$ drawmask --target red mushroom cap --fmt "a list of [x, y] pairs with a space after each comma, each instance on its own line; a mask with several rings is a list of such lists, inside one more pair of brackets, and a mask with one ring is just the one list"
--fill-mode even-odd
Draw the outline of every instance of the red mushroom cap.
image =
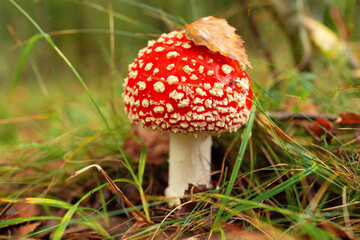
[[168, 34], [163, 34], [157, 41], [151, 40], [146, 48], [140, 50], [138, 57], [129, 67], [129, 73], [124, 84], [124, 95], [125, 109], [131, 119], [144, 127], [180, 133], [220, 133], [226, 131], [235, 131], [247, 122], [252, 102], [252, 93], [250, 80], [247, 74], [238, 63], [223, 55], [209, 51], [205, 46], [197, 46], [190, 40], [186, 38], [184, 32], [174, 31]]

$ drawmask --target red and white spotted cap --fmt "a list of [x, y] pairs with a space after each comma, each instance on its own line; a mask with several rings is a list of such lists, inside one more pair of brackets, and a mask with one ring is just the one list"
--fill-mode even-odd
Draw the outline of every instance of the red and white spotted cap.
[[144, 127], [178, 133], [195, 133], [217, 134], [227, 131], [235, 131], [247, 122], [252, 102], [252, 93], [250, 80], [245, 70], [245, 65], [237, 62], [217, 52], [211, 52], [206, 46], [198, 46], [186, 38], [184, 32], [174, 31], [168, 34], [162, 34], [158, 41], [150, 40], [147, 47], [140, 50], [138, 57], [129, 67], [129, 73], [124, 84], [124, 95], [125, 109], [131, 119]]

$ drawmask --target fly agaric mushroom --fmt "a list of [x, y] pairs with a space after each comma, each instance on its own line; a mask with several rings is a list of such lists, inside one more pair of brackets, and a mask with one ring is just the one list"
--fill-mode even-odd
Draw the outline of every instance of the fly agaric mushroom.
[[236, 131], [247, 122], [252, 102], [252, 93], [250, 80], [245, 70], [245, 65], [217, 52], [211, 51], [205, 46], [196, 45], [193, 41], [188, 39], [184, 31], [174, 31], [167, 34], [162, 34], [159, 39], [149, 41], [148, 46], [140, 50], [137, 58], [129, 67], [129, 73], [124, 83], [124, 94], [125, 110], [132, 120], [141, 126], [170, 133], [169, 168], [169, 177], [168, 186], [164, 194], [168, 197], [182, 197], [189, 183], [196, 184], [205, 184], [210, 188], [211, 162], [211, 135], [226, 132]]

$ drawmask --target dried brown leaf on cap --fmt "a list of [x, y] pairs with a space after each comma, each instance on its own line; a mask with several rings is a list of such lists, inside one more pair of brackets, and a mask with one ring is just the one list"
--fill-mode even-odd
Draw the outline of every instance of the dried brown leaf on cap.
[[197, 45], [206, 46], [209, 50], [213, 52], [217, 52], [234, 60], [239, 64], [243, 64], [248, 66], [252, 68], [247, 56], [246, 51], [243, 45], [244, 41], [242, 40], [240, 36], [235, 33], [236, 29], [228, 24], [227, 20], [213, 17], [212, 15], [208, 17], [202, 18], [190, 24], [185, 24], [185, 34], [186, 38], [193, 41]]

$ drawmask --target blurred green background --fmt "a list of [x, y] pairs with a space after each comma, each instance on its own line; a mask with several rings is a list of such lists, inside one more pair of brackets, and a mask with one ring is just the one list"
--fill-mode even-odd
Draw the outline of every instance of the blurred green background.
[[[166, 0], [137, 1], [121, 0], [64, 0], [60, 1], [48, 0], [18, 0], [17, 2], [54, 41], [87, 83], [93, 93], [104, 104], [111, 103], [119, 115], [121, 111], [120, 100], [122, 78], [127, 74], [127, 66], [137, 55], [138, 50], [145, 46], [147, 40], [155, 38], [163, 32], [168, 32], [202, 17], [210, 15], [228, 20], [231, 25], [237, 28], [237, 33], [244, 38], [246, 49], [253, 67], [249, 72], [262, 97], [260, 100], [268, 110], [282, 109], [286, 106], [291, 106], [291, 110], [304, 112], [316, 110], [320, 112], [337, 114], [342, 111], [359, 112], [358, 87], [349, 87], [359, 85], [360, 25], [359, 0], [330, 0], [326, 1], [284, 0], [249, 1], [245, 0], [229, 1], [187, 0], [182, 1]], [[82, 125], [89, 116], [79, 104], [80, 99], [91, 106], [82, 87], [77, 80], [73, 73], [52, 47], [42, 38], [36, 40], [28, 55], [22, 56], [31, 38], [37, 35], [38, 31], [10, 1], [2, 0], [0, 8], [0, 100], [0, 119], [9, 119], [0, 123], [0, 142], [10, 143], [23, 138], [18, 134], [21, 127], [40, 133], [54, 122], [43, 120], [39, 126], [33, 122], [14, 124], [18, 117], [41, 114], [50, 115], [34, 117], [48, 119], [65, 109], [69, 118], [76, 125]], [[310, 100], [310, 107], [303, 103]]]

